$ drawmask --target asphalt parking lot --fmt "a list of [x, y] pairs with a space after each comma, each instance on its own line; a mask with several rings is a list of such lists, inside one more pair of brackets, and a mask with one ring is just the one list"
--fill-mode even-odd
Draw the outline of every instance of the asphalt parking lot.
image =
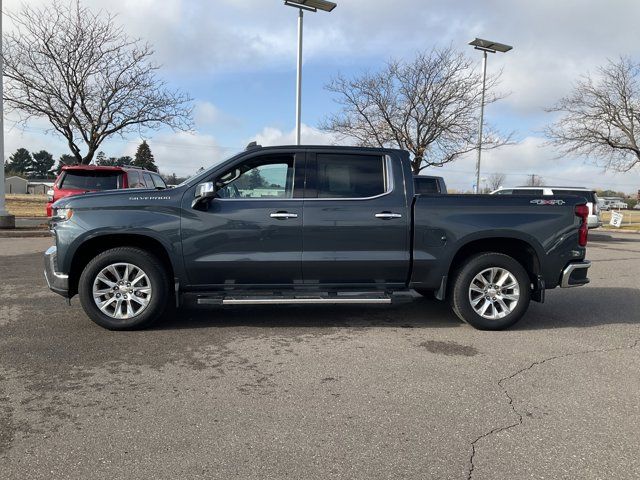
[[442, 303], [421, 299], [402, 305], [362, 307], [223, 307], [204, 312], [184, 311], [150, 331], [116, 333], [103, 330], [88, 320], [74, 298], [71, 308], [47, 289], [42, 276], [41, 252], [51, 243], [49, 239], [0, 239], [0, 475], [3, 479], [58, 478], [88, 479], [138, 478], [347, 479], [539, 479], [632, 479], [640, 476], [640, 235], [592, 234], [588, 257], [594, 261], [589, 287], [549, 291], [545, 305], [533, 304], [524, 320], [507, 332], [479, 332], [461, 323]]

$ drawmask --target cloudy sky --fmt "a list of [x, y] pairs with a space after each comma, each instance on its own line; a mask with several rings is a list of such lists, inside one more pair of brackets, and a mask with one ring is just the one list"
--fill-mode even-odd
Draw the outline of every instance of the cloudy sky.
[[[505, 100], [488, 108], [485, 118], [502, 130], [514, 130], [519, 144], [483, 154], [483, 176], [496, 172], [507, 173], [507, 185], [522, 184], [528, 174], [541, 175], [548, 184], [565, 184], [617, 189], [635, 193], [640, 187], [640, 171], [624, 174], [607, 173], [580, 158], [558, 158], [553, 148], [546, 146], [542, 128], [554, 118], [543, 110], [570, 91], [572, 82], [582, 74], [622, 54], [640, 61], [640, 45], [636, 19], [640, 18], [639, 0], [542, 0], [530, 1], [486, 0], [482, 2], [439, 0], [341, 0], [332, 14], [318, 13], [305, 16], [303, 108], [303, 143], [330, 143], [332, 139], [316, 129], [320, 121], [337, 107], [323, 87], [337, 73], [351, 75], [380, 68], [389, 58], [411, 58], [419, 50], [452, 45], [480, 61], [482, 56], [466, 44], [476, 36], [514, 45], [512, 52], [489, 56], [489, 71], [503, 70], [502, 89], [511, 93]], [[149, 132], [147, 137], [162, 172], [185, 175], [236, 152], [253, 139], [264, 145], [292, 143], [294, 123], [296, 28], [297, 11], [274, 0], [112, 0], [84, 0], [92, 8], [109, 8], [132, 35], [146, 40], [156, 48], [155, 59], [164, 66], [160, 73], [170, 85], [183, 89], [195, 98], [195, 133], [165, 131]], [[5, 125], [7, 155], [22, 145], [31, 150], [46, 149], [58, 155], [66, 152], [63, 140], [46, 132], [47, 122], [32, 122], [25, 128], [13, 125], [10, 118]], [[474, 157], [470, 156], [431, 173], [443, 175], [452, 188], [469, 190], [474, 182]], [[109, 155], [133, 154], [141, 138], [112, 138], [102, 148]], [[4, 11], [13, 12], [20, 10], [20, 0], [4, 0]], [[29, 0], [29, 4], [46, 2], [42, 0]]]

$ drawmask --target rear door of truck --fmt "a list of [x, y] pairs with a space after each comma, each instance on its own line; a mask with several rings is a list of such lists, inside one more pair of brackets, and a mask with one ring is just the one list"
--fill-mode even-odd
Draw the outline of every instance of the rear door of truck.
[[360, 286], [391, 285], [405, 285], [408, 276], [410, 264], [410, 230], [411, 214], [404, 188], [405, 182], [400, 160], [381, 153], [367, 152], [332, 151], [324, 149], [316, 151], [310, 150], [307, 155], [306, 182], [303, 212], [303, 250], [302, 267], [304, 283], [311, 284]]

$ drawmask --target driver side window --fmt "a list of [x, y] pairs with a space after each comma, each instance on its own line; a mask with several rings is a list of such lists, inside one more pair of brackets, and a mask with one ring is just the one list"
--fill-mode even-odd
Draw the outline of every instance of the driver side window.
[[251, 160], [233, 168], [222, 175], [216, 180], [217, 196], [221, 198], [236, 199], [269, 199], [292, 198], [294, 178], [293, 157], [278, 157], [269, 159], [261, 158]]

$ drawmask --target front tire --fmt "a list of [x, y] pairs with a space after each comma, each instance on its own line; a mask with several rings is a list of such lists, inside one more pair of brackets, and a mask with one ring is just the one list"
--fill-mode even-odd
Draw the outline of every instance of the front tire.
[[482, 253], [469, 258], [466, 263], [454, 276], [451, 299], [452, 307], [457, 316], [477, 329], [486, 330], [500, 330], [508, 328], [514, 324], [524, 315], [528, 308], [531, 294], [530, 279], [524, 267], [512, 257], [497, 253]]
[[108, 250], [98, 255], [87, 264], [80, 277], [78, 290], [82, 307], [93, 322], [109, 330], [120, 330], [137, 329], [149, 326], [161, 316], [165, 309], [169, 293], [169, 283], [167, 274], [161, 262], [154, 256], [142, 249], [130, 247], [121, 247]]

